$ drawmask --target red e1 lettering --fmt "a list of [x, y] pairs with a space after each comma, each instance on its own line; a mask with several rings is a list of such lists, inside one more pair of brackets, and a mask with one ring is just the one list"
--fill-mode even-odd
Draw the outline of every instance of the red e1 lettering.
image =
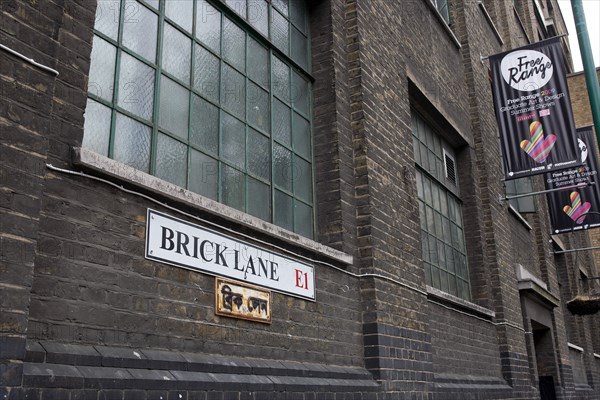
[[296, 269], [296, 287], [302, 288], [306, 290], [308, 290], [308, 273], [301, 270]]

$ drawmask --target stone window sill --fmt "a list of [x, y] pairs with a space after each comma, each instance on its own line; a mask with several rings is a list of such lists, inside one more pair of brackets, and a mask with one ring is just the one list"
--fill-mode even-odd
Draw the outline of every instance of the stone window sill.
[[433, 13], [456, 47], [458, 50], [462, 47], [461, 43], [452, 30], [449, 25], [435, 6], [430, 0], [424, 0]]
[[504, 41], [501, 36], [501, 35], [496, 26], [484, 3], [480, 0], [479, 5], [479, 6], [483, 13], [485, 18], [492, 30], [499, 43], [504, 46]]
[[531, 226], [518, 210], [515, 209], [512, 205], [508, 204], [508, 208], [511, 213], [515, 216], [517, 220], [521, 223], [530, 231], [533, 229]]
[[292, 232], [210, 199], [153, 176], [91, 151], [84, 148], [73, 148], [73, 163], [78, 166], [91, 171], [105, 177], [109, 177], [135, 186], [146, 192], [151, 192], [174, 201], [217, 216], [221, 218], [268, 236], [288, 243], [295, 247], [305, 250], [343, 265], [351, 265], [354, 257]]
[[464, 310], [469, 314], [479, 316], [491, 320], [495, 317], [495, 312], [483, 307], [450, 294], [430, 286], [426, 287], [429, 300], [437, 300], [436, 303], [439, 302], [448, 304]]

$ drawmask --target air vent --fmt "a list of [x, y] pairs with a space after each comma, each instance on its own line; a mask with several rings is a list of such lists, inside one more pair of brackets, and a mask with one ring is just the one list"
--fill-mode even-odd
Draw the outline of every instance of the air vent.
[[451, 156], [445, 151], [444, 152], [445, 174], [446, 179], [455, 186], [457, 186], [456, 165], [454, 158]]

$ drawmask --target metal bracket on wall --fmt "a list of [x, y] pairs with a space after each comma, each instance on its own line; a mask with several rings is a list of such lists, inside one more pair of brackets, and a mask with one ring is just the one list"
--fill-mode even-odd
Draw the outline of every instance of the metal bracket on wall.
[[587, 187], [595, 184], [595, 182], [591, 182], [581, 183], [579, 184], [565, 187], [533, 192], [521, 194], [513, 195], [505, 195], [504, 197], [500, 195], [501, 200], [500, 201], [517, 199], [520, 198], [529, 197], [537, 195], [555, 192], [560, 191], [573, 189]]

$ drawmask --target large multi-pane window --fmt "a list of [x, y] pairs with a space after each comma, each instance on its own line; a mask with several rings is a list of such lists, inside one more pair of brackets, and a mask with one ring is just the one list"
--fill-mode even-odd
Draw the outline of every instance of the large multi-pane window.
[[443, 291], [467, 300], [470, 300], [470, 288], [464, 236], [464, 228], [461, 202], [454, 193], [457, 186], [454, 159], [450, 154], [451, 148], [426, 122], [420, 115], [413, 111], [412, 116], [412, 128], [415, 160], [417, 164], [417, 182], [419, 209], [421, 225], [422, 255], [427, 284]]
[[98, 4], [92, 51], [83, 146], [108, 157], [308, 237], [313, 237], [313, 188], [311, 126], [311, 78], [309, 72], [309, 39], [307, 10], [305, 0], [120, 0], [99, 0]]

